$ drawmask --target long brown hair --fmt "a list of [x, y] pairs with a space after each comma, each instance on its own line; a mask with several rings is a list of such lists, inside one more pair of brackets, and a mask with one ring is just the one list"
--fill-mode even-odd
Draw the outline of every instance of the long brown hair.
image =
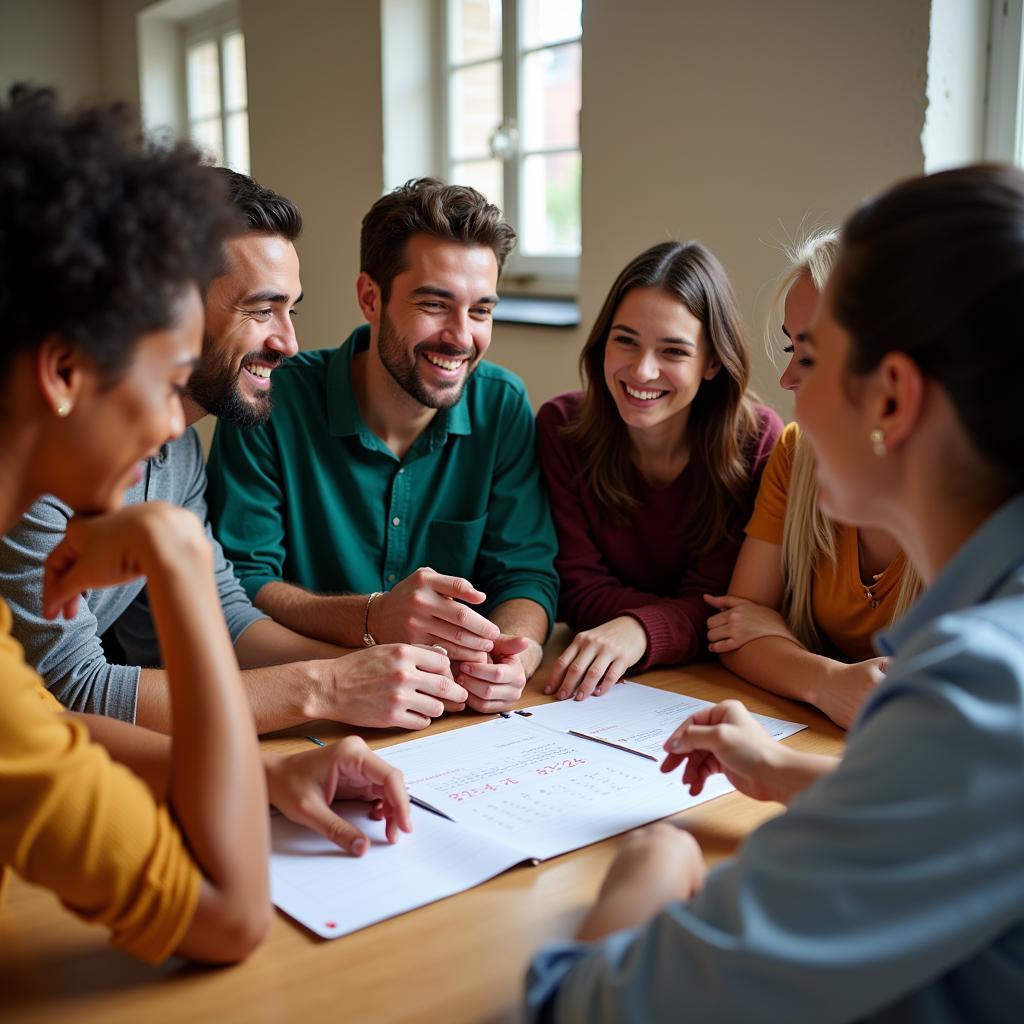
[[738, 532], [736, 509], [747, 510], [750, 502], [750, 477], [746, 458], [758, 439], [758, 419], [746, 390], [749, 376], [749, 353], [729, 279], [717, 258], [699, 242], [665, 242], [647, 249], [624, 267], [611, 288], [582, 351], [579, 364], [585, 391], [578, 418], [566, 427], [566, 435], [581, 446], [585, 454], [585, 471], [594, 495], [615, 521], [627, 522], [638, 505], [634, 492], [635, 473], [628, 433], [604, 380], [604, 354], [614, 315], [626, 294], [636, 288], [657, 288], [679, 300], [701, 324], [711, 352], [722, 368], [712, 379], [702, 381], [690, 410], [687, 428], [694, 500], [686, 531], [691, 551], [702, 555]]

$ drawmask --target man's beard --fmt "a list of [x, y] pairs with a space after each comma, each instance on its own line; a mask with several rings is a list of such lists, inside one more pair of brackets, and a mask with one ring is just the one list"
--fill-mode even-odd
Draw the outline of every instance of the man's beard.
[[409, 396], [426, 408], [445, 409], [454, 406], [460, 399], [466, 382], [476, 367], [472, 364], [463, 374], [460, 380], [440, 385], [443, 390], [436, 392], [429, 390], [419, 376], [417, 365], [418, 354], [424, 349], [455, 358], [465, 357], [466, 352], [452, 345], [421, 342], [410, 355], [405, 340], [400, 338], [386, 313], [382, 312], [378, 338], [378, 352], [382, 363], [394, 380]]
[[222, 420], [244, 429], [248, 429], [263, 424], [269, 419], [272, 409], [271, 389], [258, 392], [248, 400], [241, 392], [239, 377], [243, 367], [249, 362], [257, 360], [276, 365], [282, 361], [277, 353], [260, 351], [248, 354], [236, 368], [231, 365], [230, 358], [220, 350], [214, 341], [208, 335], [204, 338], [202, 358], [188, 381], [189, 396], [206, 411]]

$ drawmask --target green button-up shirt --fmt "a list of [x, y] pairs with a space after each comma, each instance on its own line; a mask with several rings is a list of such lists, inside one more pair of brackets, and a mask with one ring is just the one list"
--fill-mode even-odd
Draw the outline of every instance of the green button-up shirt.
[[340, 348], [300, 353], [274, 372], [274, 410], [267, 424], [249, 430], [219, 422], [208, 462], [208, 503], [213, 527], [251, 599], [266, 583], [284, 580], [321, 593], [385, 592], [420, 566], [468, 579], [488, 597], [483, 613], [514, 597], [535, 600], [554, 622], [558, 583], [553, 565], [557, 544], [536, 460], [533, 417], [521, 380], [500, 367], [483, 362], [470, 377], [458, 404], [439, 412], [401, 460], [365, 425], [352, 388], [352, 357], [368, 345], [369, 327], [358, 328]]

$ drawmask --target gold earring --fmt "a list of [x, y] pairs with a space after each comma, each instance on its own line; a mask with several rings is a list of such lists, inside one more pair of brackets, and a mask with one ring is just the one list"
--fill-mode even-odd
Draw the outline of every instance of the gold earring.
[[885, 433], [882, 428], [877, 427], [870, 431], [869, 438], [871, 444], [873, 453], [879, 457], [885, 457], [887, 454], [887, 449], [885, 443]]
[[58, 417], [63, 418], [69, 415], [72, 407], [70, 401], [63, 398], [55, 408], [55, 412]]

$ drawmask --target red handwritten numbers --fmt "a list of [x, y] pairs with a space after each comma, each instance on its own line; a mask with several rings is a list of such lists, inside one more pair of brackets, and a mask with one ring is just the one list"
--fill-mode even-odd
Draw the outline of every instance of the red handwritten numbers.
[[548, 765], [543, 766], [536, 768], [536, 773], [541, 776], [549, 775], [554, 773], [586, 764], [587, 760], [580, 758], [571, 758]]

